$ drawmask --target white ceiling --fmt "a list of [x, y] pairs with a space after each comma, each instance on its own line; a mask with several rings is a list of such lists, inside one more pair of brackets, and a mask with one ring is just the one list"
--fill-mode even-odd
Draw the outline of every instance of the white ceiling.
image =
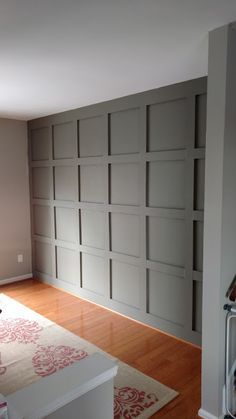
[[197, 77], [207, 74], [207, 47], [208, 31], [232, 21], [236, 20], [236, 0], [0, 0], [0, 117], [16, 118], [26, 120], [154, 88]]

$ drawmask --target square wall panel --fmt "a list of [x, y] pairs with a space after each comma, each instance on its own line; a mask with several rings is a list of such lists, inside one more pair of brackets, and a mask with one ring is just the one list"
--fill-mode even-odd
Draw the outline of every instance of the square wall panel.
[[120, 205], [132, 205], [136, 206], [139, 205], [139, 163], [124, 163], [119, 164], [110, 164], [110, 203]]
[[207, 96], [206, 94], [196, 95], [196, 142], [195, 146], [199, 148], [203, 148], [205, 147], [206, 139], [206, 125], [207, 105]]
[[93, 117], [85, 119], [81, 119], [78, 123], [79, 131], [79, 157], [88, 157], [101, 156], [105, 153], [107, 134], [107, 129], [104, 116], [96, 116], [98, 117]]
[[33, 208], [34, 229], [34, 234], [35, 234], [47, 237], [51, 237], [51, 211], [49, 206], [34, 205]]
[[179, 99], [177, 100], [156, 104], [148, 106], [148, 151], [172, 150], [185, 148], [188, 140], [187, 128], [188, 120], [188, 114], [187, 99]]
[[77, 213], [74, 209], [68, 208], [62, 208], [59, 207], [55, 208], [55, 219], [56, 235], [56, 239], [65, 241], [70, 242], [75, 242], [78, 237], [78, 232], [76, 231], [76, 227], [78, 224], [76, 218]]
[[86, 246], [90, 246], [96, 248], [104, 249], [105, 245], [105, 226], [106, 218], [105, 213], [99, 211], [81, 210], [81, 244]]
[[193, 245], [194, 251], [194, 270], [201, 272], [203, 271], [203, 238], [204, 226], [203, 222], [199, 221], [194, 221], [194, 247]]
[[110, 216], [111, 238], [111, 251], [115, 252], [138, 257], [140, 256], [140, 220], [138, 216], [134, 215], [115, 213], [111, 213]]
[[110, 114], [110, 154], [113, 155], [135, 153], [139, 153], [139, 111], [140, 110], [136, 109], [123, 110], [125, 111], [115, 112]]
[[55, 199], [58, 200], [72, 201], [76, 200], [76, 183], [77, 185], [76, 178], [76, 168], [71, 166], [59, 166], [54, 168], [55, 193]]
[[82, 253], [82, 287], [93, 292], [97, 294], [104, 295], [105, 291], [106, 280], [105, 273], [105, 262], [104, 258], [89, 254]]
[[154, 261], [175, 266], [184, 267], [185, 265], [186, 237], [185, 239], [185, 224], [184, 220], [176, 219], [171, 219], [159, 217], [149, 217], [147, 225], [148, 241], [148, 260]]
[[157, 271], [149, 270], [148, 273], [148, 303], [149, 313], [160, 318], [179, 325], [184, 325], [186, 316], [185, 301], [188, 297], [184, 278], [179, 277], [158, 272]]
[[186, 194], [185, 189], [185, 161], [159, 161], [148, 163], [148, 206], [153, 207], [173, 208], [178, 209], [184, 209], [185, 207]]
[[199, 160], [195, 160], [194, 165], [195, 165], [194, 178], [195, 176], [194, 183], [194, 209], [197, 210], [203, 210], [204, 208], [204, 193], [205, 173], [205, 160], [203, 159], [197, 159]]
[[35, 267], [36, 271], [50, 275], [52, 275], [52, 248], [50, 244], [40, 242], [36, 241], [34, 245]]
[[193, 330], [198, 332], [201, 333], [202, 331], [202, 283], [197, 281], [194, 281], [193, 286]]
[[50, 199], [50, 195], [51, 187], [52, 180], [50, 174], [50, 169], [47, 167], [38, 167], [32, 169], [32, 192], [33, 198], [44, 199]]
[[66, 123], [55, 125], [53, 127], [53, 143], [54, 159], [76, 158], [76, 138], [75, 133], [74, 126], [72, 122], [68, 122]]
[[35, 161], [47, 160], [49, 159], [50, 151], [50, 132], [48, 127], [44, 127], [44, 128], [33, 129], [31, 132], [31, 146], [32, 160]]
[[80, 201], [82, 202], [99, 203], [103, 203], [105, 199], [105, 167], [100, 165], [80, 165]]
[[60, 280], [67, 282], [71, 284], [79, 284], [80, 280], [79, 275], [79, 257], [77, 253], [73, 250], [60, 247], [57, 247], [56, 250], [57, 272], [57, 278]]
[[130, 264], [124, 263], [114, 260], [112, 260], [112, 299], [127, 305], [131, 307], [140, 308], [140, 274], [139, 267]]

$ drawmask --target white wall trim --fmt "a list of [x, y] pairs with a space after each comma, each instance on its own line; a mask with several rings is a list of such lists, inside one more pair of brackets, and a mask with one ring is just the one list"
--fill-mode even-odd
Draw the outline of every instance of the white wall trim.
[[220, 417], [213, 415], [210, 413], [201, 408], [198, 413], [199, 416], [204, 419], [223, 419], [223, 416]]
[[0, 279], [0, 286], [2, 285], [11, 283], [23, 280], [28, 279], [33, 277], [33, 273], [30, 273], [26, 274], [14, 277], [4, 279]]

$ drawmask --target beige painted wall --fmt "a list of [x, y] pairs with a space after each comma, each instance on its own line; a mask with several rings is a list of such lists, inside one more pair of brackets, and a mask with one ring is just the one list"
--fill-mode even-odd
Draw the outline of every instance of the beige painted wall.
[[[0, 280], [23, 275], [28, 274], [32, 271], [31, 262], [30, 214], [29, 197], [27, 146], [27, 122], [5, 119], [0, 119]], [[17, 254], [23, 254], [23, 262], [18, 264], [17, 260]]]

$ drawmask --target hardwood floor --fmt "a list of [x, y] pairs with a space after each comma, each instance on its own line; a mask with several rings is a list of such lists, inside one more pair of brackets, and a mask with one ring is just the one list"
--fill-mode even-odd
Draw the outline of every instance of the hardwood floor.
[[102, 349], [164, 384], [173, 388], [179, 392], [179, 396], [152, 417], [156, 419], [195, 419], [200, 405], [200, 375], [201, 353], [200, 349], [164, 334], [147, 326], [143, 325], [64, 292], [34, 280], [26, 280], [17, 283], [1, 286], [0, 291], [13, 298], [74, 333], [98, 346]]

